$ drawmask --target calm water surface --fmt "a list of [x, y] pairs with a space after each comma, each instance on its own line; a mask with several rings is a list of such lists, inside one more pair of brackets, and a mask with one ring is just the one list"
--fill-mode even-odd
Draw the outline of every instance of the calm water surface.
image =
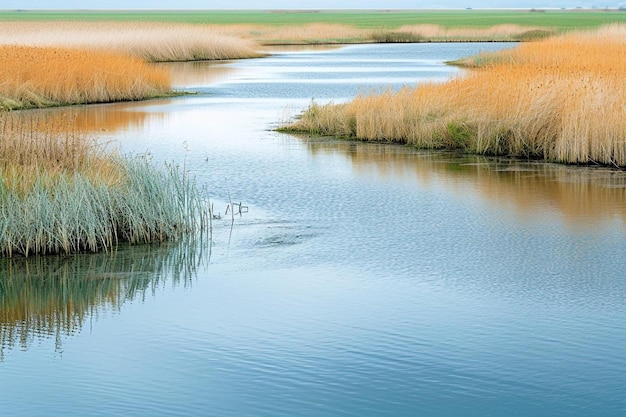
[[[4, 261], [0, 265], [0, 414], [10, 416], [174, 416], [414, 416], [626, 416], [626, 175], [622, 172], [416, 151], [409, 148], [296, 137], [271, 131], [312, 102], [340, 102], [360, 93], [456, 77], [457, 71], [441, 62], [507, 45], [490, 44], [353, 45], [345, 48], [279, 52], [271, 58], [221, 63], [170, 64], [177, 85], [198, 94], [170, 100], [46, 110], [47, 117], [71, 117], [79, 128], [119, 142], [124, 153], [150, 153], [156, 162], [174, 160], [186, 167], [208, 191], [222, 218], [215, 221], [213, 237], [192, 243], [124, 248], [112, 254]], [[225, 211], [229, 200], [242, 203], [248, 211], [233, 217]]]

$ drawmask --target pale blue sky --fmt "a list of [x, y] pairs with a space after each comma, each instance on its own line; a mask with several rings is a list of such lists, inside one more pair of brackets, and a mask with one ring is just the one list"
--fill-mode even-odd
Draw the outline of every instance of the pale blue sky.
[[599, 7], [617, 7], [626, 5], [626, 1], [604, 0], [444, 0], [440, 1], [428, 0], [422, 1], [406, 0], [269, 0], [145, 0], [8, 0], [1, 0], [0, 9], [235, 9], [239, 8], [248, 9], [287, 9], [368, 8], [376, 9], [403, 8], [415, 9], [424, 8], [531, 8], [548, 7], [552, 8]]

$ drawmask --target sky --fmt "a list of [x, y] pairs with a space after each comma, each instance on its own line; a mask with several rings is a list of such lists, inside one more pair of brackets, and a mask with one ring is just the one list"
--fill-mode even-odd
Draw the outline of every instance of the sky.
[[443, 0], [439, 1], [429, 0], [422, 1], [410, 0], [178, 0], [174, 1], [170, 0], [0, 0], [0, 9], [340, 9], [347, 8], [370, 9], [386, 9], [452, 8], [563, 8], [587, 7], [612, 8], [626, 6], [626, 1], [604, 0]]

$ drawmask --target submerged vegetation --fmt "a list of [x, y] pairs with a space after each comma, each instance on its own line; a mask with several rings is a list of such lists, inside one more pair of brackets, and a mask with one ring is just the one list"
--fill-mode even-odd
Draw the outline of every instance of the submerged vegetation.
[[208, 226], [206, 207], [199, 189], [183, 170], [176, 166], [155, 167], [147, 157], [124, 157], [83, 135], [71, 133], [67, 125], [54, 127], [37, 115], [0, 114], [0, 256], [47, 254], [63, 254], [109, 250], [121, 242], [136, 244], [172, 240]]
[[568, 34], [537, 42], [523, 44], [514, 49], [481, 56], [468, 63], [476, 66], [465, 74], [443, 83], [429, 83], [412, 88], [360, 96], [347, 103], [322, 105], [314, 104], [285, 130], [363, 140], [405, 143], [424, 148], [453, 149], [479, 154], [520, 156], [569, 163], [594, 163], [626, 167], [626, 83], [626, 25], [610, 25], [594, 31]]
[[58, 105], [145, 99], [171, 93], [169, 75], [166, 71], [150, 66], [141, 59], [115, 53], [54, 47], [10, 46], [0, 46], [0, 60], [3, 64], [0, 77], [0, 110], [7, 110]]

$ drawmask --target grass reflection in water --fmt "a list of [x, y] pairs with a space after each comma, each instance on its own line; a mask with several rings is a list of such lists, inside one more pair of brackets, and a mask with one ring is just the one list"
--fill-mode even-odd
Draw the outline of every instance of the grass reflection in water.
[[503, 157], [490, 157], [444, 152], [414, 150], [406, 146], [373, 144], [358, 142], [302, 138], [307, 141], [311, 154], [336, 152], [349, 158], [354, 170], [359, 176], [370, 175], [374, 171], [378, 176], [399, 179], [426, 185], [436, 182], [456, 193], [463, 193], [471, 190], [485, 202], [511, 206], [521, 218], [540, 214], [546, 210], [554, 213], [570, 228], [584, 230], [598, 229], [604, 225], [626, 224], [626, 173], [622, 170], [601, 167], [575, 166]]
[[61, 351], [63, 337], [79, 333], [87, 319], [97, 317], [99, 313], [107, 311], [118, 311], [126, 301], [146, 297], [165, 285], [178, 286], [190, 286], [198, 268], [210, 254], [204, 241], [194, 237], [194, 241], [157, 245], [142, 245], [123, 248], [107, 253], [84, 255], [0, 259], [0, 322], [0, 361], [4, 356], [5, 350], [14, 348], [27, 349], [35, 340], [55, 338], [55, 350]]

